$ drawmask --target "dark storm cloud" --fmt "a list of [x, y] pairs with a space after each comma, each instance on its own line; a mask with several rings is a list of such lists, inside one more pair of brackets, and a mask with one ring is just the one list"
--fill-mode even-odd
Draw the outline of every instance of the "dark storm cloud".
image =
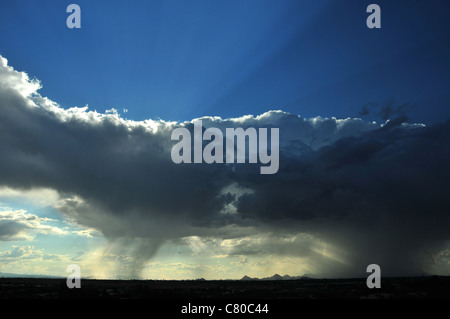
[[26, 226], [20, 223], [12, 221], [0, 221], [0, 241], [7, 241], [16, 239], [19, 234], [26, 229]]
[[412, 111], [413, 107], [409, 102], [400, 104], [396, 104], [395, 100], [391, 99], [387, 101], [379, 105], [379, 104], [372, 102], [365, 104], [361, 109], [358, 114], [359, 116], [364, 117], [372, 114], [376, 115], [384, 121], [391, 120], [395, 118], [399, 119], [400, 118], [404, 119], [405, 123], [408, 119], [407, 115]]
[[388, 125], [360, 136], [344, 138], [311, 154], [306, 163], [300, 160], [294, 163], [280, 158], [280, 173], [261, 183], [245, 180], [246, 185], [255, 191], [251, 194], [244, 195], [239, 199], [238, 210], [243, 217], [284, 225], [299, 220], [300, 227], [320, 232], [322, 237], [352, 250], [361, 266], [372, 261], [385, 265], [387, 273], [396, 274], [406, 271], [412, 273], [421, 271], [415, 260], [419, 252], [449, 238], [450, 209], [450, 187], [448, 183], [450, 172], [447, 168], [450, 158], [450, 150], [447, 146], [450, 139], [450, 121], [428, 128], [397, 126]]
[[[384, 116], [394, 115], [384, 126], [365, 122], [360, 119], [307, 119], [279, 111], [268, 112], [257, 117], [245, 116], [237, 119], [203, 118], [204, 127], [218, 127], [224, 132], [226, 127], [280, 127], [280, 169], [276, 175], [259, 175], [259, 165], [191, 164], [173, 164], [170, 157], [172, 129], [181, 125], [190, 128], [192, 124], [155, 121], [136, 122], [124, 120], [116, 113], [100, 114], [80, 108], [65, 110], [36, 93], [40, 85], [8, 66], [3, 58], [0, 66], [0, 184], [20, 189], [44, 187], [57, 190], [62, 198], [56, 208], [82, 225], [97, 228], [110, 240], [117, 240], [124, 245], [135, 245], [136, 261], [132, 271], [137, 274], [145, 261], [153, 255], [164, 240], [194, 235], [234, 238], [267, 232], [276, 237], [295, 232], [313, 233], [323, 240], [347, 251], [347, 271], [363, 271], [370, 262], [382, 264], [385, 274], [420, 271], [416, 258], [422, 249], [442, 247], [442, 242], [449, 239], [449, 195], [450, 122], [428, 127], [407, 124], [401, 110], [384, 109]], [[235, 254], [239, 251], [258, 252], [264, 251], [313, 256], [319, 254], [303, 242], [283, 250], [267, 242], [261, 246], [236, 247]], [[235, 206], [236, 213], [223, 213], [226, 206]], [[234, 191], [225, 191], [231, 185], [238, 185]]]
[[404, 103], [396, 106], [394, 101], [390, 100], [383, 105], [381, 106], [380, 115], [383, 120], [386, 120], [391, 119], [395, 117], [406, 117], [406, 114], [410, 112], [412, 108], [412, 106], [408, 103]]

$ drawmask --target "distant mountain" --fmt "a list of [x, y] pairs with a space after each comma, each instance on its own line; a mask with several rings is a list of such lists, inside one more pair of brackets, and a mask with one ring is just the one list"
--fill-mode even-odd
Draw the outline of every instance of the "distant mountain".
[[8, 273], [4, 273], [0, 272], [0, 278], [64, 278], [66, 277], [56, 276], [43, 275], [37, 274], [38, 275], [26, 274], [20, 274]]
[[278, 274], [274, 274], [273, 276], [269, 277], [263, 278], [263, 280], [283, 280], [284, 278]]
[[243, 281], [250, 281], [259, 280], [256, 278], [252, 278], [246, 275], [240, 279]]
[[240, 279], [243, 281], [255, 281], [259, 280], [264, 281], [286, 280], [304, 280], [311, 279], [311, 278], [305, 275], [303, 276], [292, 276], [286, 275], [282, 276], [278, 274], [274, 274], [274, 275], [270, 277], [260, 278], [253, 278], [246, 275]]

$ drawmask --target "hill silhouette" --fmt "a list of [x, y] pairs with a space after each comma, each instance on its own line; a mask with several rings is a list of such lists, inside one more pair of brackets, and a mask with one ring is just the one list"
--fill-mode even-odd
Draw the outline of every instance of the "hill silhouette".
[[274, 275], [270, 277], [258, 278], [253, 278], [246, 275], [239, 280], [244, 281], [268, 281], [287, 280], [304, 280], [311, 279], [311, 277], [305, 275], [301, 276], [290, 276], [286, 274], [287, 275], [282, 276], [278, 274], [274, 274]]

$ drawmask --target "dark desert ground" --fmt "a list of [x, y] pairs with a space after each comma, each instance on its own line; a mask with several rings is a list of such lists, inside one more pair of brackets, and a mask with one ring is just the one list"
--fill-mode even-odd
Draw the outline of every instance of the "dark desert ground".
[[381, 278], [381, 288], [367, 289], [365, 278], [345, 279], [309, 279], [287, 280], [188, 280], [184, 281], [160, 280], [103, 280], [81, 279], [81, 289], [69, 289], [66, 285], [66, 279], [28, 278], [0, 278], [0, 299], [7, 299], [123, 299], [193, 300], [220, 300], [224, 299], [255, 300], [330, 299], [450, 299], [450, 277], [430, 276], [417, 277]]

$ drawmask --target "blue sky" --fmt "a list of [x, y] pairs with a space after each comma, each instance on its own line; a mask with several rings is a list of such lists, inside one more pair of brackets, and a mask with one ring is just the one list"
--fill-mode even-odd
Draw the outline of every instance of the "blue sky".
[[[323, 276], [360, 275], [374, 254], [388, 265], [387, 274], [416, 274], [418, 270], [405, 264], [408, 257], [420, 255], [429, 273], [449, 274], [450, 240], [448, 226], [448, 173], [450, 126], [442, 123], [450, 117], [450, 46], [449, 1], [322, 0], [312, 1], [239, 0], [73, 1], [81, 7], [81, 29], [68, 29], [66, 25], [68, 1], [0, 1], [0, 245], [0, 272], [65, 275], [65, 267], [71, 263], [81, 263], [84, 275], [102, 278], [157, 278], [161, 279], [267, 277], [275, 273], [295, 275], [318, 274]], [[187, 121], [204, 116], [206, 125], [224, 127], [241, 125], [280, 127], [280, 171], [273, 177], [254, 176], [245, 166], [239, 175], [230, 165], [214, 171], [207, 165], [175, 167], [170, 160], [172, 121]], [[372, 1], [381, 6], [381, 29], [368, 29], [366, 8]], [[386, 120], [409, 116], [409, 124], [397, 122], [382, 127]], [[87, 106], [98, 113], [68, 108]], [[422, 245], [422, 237], [434, 245]], [[43, 86], [38, 90], [34, 78]]]
[[[125, 1], [77, 1], [81, 8], [82, 28], [70, 30], [66, 26], [66, 8], [70, 1], [3, 1], [0, 12], [0, 52], [16, 68], [40, 79], [44, 85], [41, 94], [57, 101], [64, 107], [88, 105], [101, 112], [113, 107], [119, 110], [128, 109], [127, 118], [138, 120], [159, 118], [182, 121], [205, 115], [231, 117], [246, 114], [259, 114], [271, 109], [280, 109], [306, 117], [320, 116], [355, 117], [366, 103], [382, 104], [392, 100], [399, 104], [410, 103], [413, 107], [410, 116], [414, 121], [433, 123], [449, 115], [449, 94], [447, 89], [450, 82], [448, 1], [437, 1], [429, 5], [415, 1], [377, 1], [382, 10], [382, 29], [367, 29], [365, 22], [368, 15], [365, 10], [370, 1], [234, 1], [142, 1], [131, 4]], [[374, 113], [367, 119], [379, 119]]]

